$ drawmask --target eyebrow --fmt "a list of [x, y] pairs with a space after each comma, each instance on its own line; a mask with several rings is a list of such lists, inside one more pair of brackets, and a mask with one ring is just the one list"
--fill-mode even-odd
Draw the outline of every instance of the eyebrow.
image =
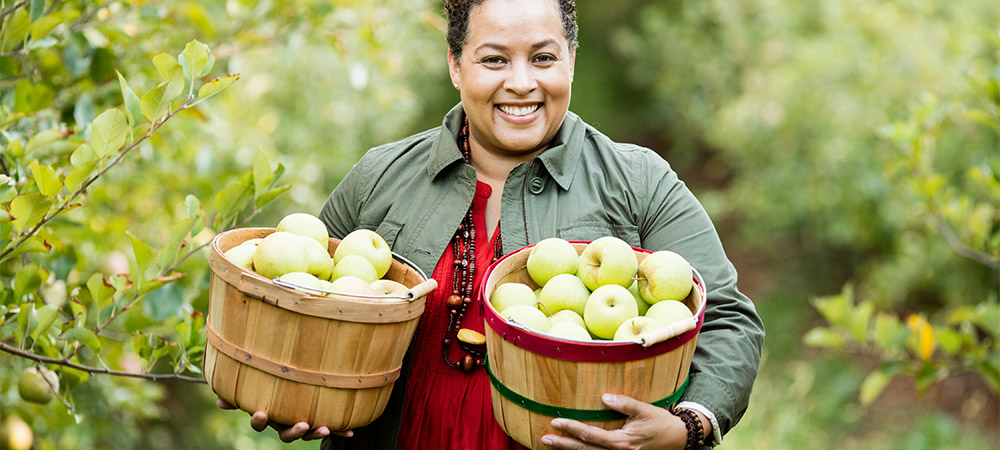
[[[496, 43], [485, 43], [476, 48], [476, 52], [485, 48], [506, 52], [511, 49], [507, 46], [502, 44]], [[558, 42], [553, 39], [547, 39], [536, 43], [531, 46], [531, 50], [537, 50], [545, 47], [550, 45], [554, 45], [558, 46]]]

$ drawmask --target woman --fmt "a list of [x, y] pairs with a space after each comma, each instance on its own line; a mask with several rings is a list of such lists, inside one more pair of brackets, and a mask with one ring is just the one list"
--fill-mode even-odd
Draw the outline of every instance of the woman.
[[[459, 342], [455, 333], [461, 328], [484, 331], [475, 290], [488, 264], [500, 255], [551, 236], [583, 241], [614, 234], [636, 247], [677, 251], [701, 272], [708, 285], [708, 306], [686, 394], [674, 410], [661, 409], [623, 396], [605, 395], [606, 406], [630, 416], [621, 430], [605, 431], [572, 420], [556, 419], [551, 423], [566, 436], [548, 435], [542, 441], [556, 448], [699, 448], [702, 443], [717, 443], [744, 413], [759, 361], [764, 330], [751, 302], [736, 289], [736, 275], [703, 208], [661, 158], [650, 150], [611, 141], [568, 111], [575, 59], [576, 27], [574, 4], [568, 0], [447, 0], [450, 79], [461, 94], [461, 103], [448, 113], [440, 127], [368, 151], [332, 194], [320, 213], [332, 236], [342, 237], [357, 228], [375, 229], [395, 250], [437, 278], [440, 288], [429, 297], [403, 372], [384, 415], [369, 426], [325, 438], [321, 448], [520, 448], [502, 432], [492, 415], [488, 382], [479, 350]], [[283, 440], [324, 438], [331, 432], [302, 423], [278, 429]], [[256, 413], [251, 424], [258, 430], [266, 426], [266, 414]]]

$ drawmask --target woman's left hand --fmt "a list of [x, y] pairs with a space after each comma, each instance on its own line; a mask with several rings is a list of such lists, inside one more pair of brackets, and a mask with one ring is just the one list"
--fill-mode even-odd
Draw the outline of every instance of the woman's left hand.
[[573, 420], [558, 418], [551, 421], [552, 426], [566, 434], [566, 436], [549, 434], [542, 437], [542, 443], [558, 449], [574, 450], [595, 449], [652, 449], [681, 450], [685, 447], [687, 435], [686, 427], [679, 417], [675, 416], [666, 409], [657, 407], [622, 395], [605, 394], [601, 397], [605, 405], [628, 416], [622, 428], [614, 430], [606, 430]]

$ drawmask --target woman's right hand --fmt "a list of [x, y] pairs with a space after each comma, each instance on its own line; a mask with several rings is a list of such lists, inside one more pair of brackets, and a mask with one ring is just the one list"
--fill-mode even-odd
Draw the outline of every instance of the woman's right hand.
[[[345, 437], [353, 437], [353, 430], [337, 431], [330, 431], [327, 427], [323, 426], [313, 429], [307, 422], [300, 422], [290, 426], [269, 421], [266, 413], [262, 411], [257, 411], [251, 415], [250, 423], [252, 428], [259, 432], [263, 431], [269, 426], [277, 431], [280, 439], [284, 442], [291, 442], [299, 439], [308, 440], [320, 439], [330, 434], [333, 434]], [[222, 409], [236, 409], [236, 407], [218, 397], [216, 401], [218, 407]]]

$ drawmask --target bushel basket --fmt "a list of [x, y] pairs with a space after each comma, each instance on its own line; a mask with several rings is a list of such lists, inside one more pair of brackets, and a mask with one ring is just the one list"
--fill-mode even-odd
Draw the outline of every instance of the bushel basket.
[[[495, 419], [508, 435], [521, 444], [534, 449], [548, 448], [539, 441], [544, 434], [562, 434], [549, 425], [554, 417], [569, 418], [606, 429], [617, 429], [623, 425], [625, 416], [606, 407], [600, 399], [604, 393], [621, 394], [662, 407], [668, 407], [677, 401], [686, 386], [690, 364], [704, 318], [705, 304], [705, 285], [698, 272], [694, 270], [694, 287], [685, 302], [694, 314], [694, 319], [687, 323], [667, 327], [668, 331], [658, 330], [659, 338], [642, 343], [627, 341], [577, 341], [540, 334], [502, 317], [490, 304], [489, 299], [498, 285], [510, 282], [524, 283], [534, 289], [538, 287], [527, 273], [526, 263], [531, 245], [507, 255], [489, 267], [480, 290], [486, 327], [487, 362], [486, 367], [491, 384], [492, 405]], [[635, 248], [639, 262], [651, 252]], [[586, 246], [587, 242], [572, 242], [579, 254]]]
[[[315, 427], [326, 426], [332, 430], [346, 430], [366, 425], [382, 415], [425, 303], [425, 296], [437, 286], [434, 280], [429, 280], [417, 269], [395, 259], [385, 278], [399, 282], [409, 288], [410, 300], [382, 301], [345, 295], [320, 296], [281, 286], [255, 273], [240, 268], [223, 256], [224, 252], [248, 239], [261, 238], [273, 232], [274, 228], [242, 228], [221, 233], [213, 240], [210, 260], [211, 272], [209, 312], [206, 329], [208, 341], [204, 359], [204, 375], [213, 391], [222, 399], [247, 412], [263, 411], [275, 422], [286, 424], [306, 422]], [[340, 241], [331, 237], [327, 251], [332, 255]]]

